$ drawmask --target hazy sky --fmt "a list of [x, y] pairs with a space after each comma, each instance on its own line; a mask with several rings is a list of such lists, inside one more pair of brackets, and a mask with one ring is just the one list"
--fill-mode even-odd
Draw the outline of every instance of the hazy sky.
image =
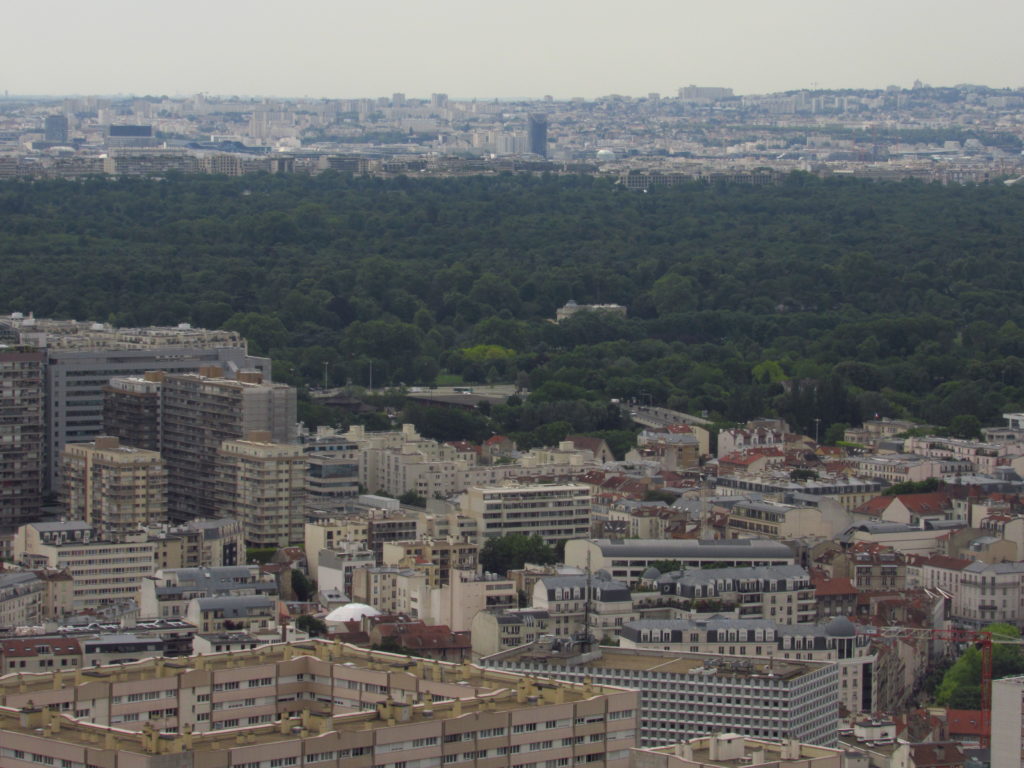
[[26, 0], [8, 4], [0, 17], [6, 30], [0, 52], [0, 90], [15, 94], [233, 94], [351, 98], [403, 93], [412, 98], [443, 91], [454, 97], [576, 96], [673, 94], [688, 83], [733, 87], [738, 94], [807, 88], [910, 86], [916, 78], [933, 85], [973, 84], [1024, 87], [1023, 0], [859, 0], [623, 0], [433, 0], [173, 0]]

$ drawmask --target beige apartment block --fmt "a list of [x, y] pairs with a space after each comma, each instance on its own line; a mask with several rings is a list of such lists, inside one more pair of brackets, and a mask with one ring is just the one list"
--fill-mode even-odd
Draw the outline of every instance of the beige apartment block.
[[622, 580], [629, 584], [639, 581], [647, 569], [655, 562], [667, 560], [679, 561], [683, 568], [734, 567], [765, 565], [790, 565], [796, 563], [793, 551], [781, 541], [751, 538], [730, 540], [684, 539], [583, 539], [567, 542], [565, 552], [565, 564], [580, 569], [607, 570], [613, 578]]
[[247, 544], [256, 547], [283, 547], [302, 541], [305, 510], [306, 458], [301, 446], [271, 442], [269, 433], [257, 432], [250, 435], [248, 439], [225, 441], [218, 452], [216, 496], [218, 510], [222, 514], [236, 517], [242, 521]]
[[304, 523], [304, 547], [310, 572], [316, 574], [319, 564], [319, 551], [324, 550], [344, 550], [348, 544], [367, 544], [369, 529], [369, 522], [367, 518], [357, 515], [343, 516], [317, 519]]
[[478, 567], [479, 545], [449, 536], [445, 539], [423, 539], [411, 541], [385, 542], [382, 549], [383, 561], [384, 565], [400, 565], [405, 558], [411, 557], [421, 561], [432, 563], [438, 568], [429, 586], [436, 587], [449, 582], [451, 570], [475, 571]]
[[225, 441], [242, 439], [254, 432], [270, 432], [267, 442], [292, 443], [296, 436], [296, 393], [294, 388], [281, 384], [264, 383], [261, 374], [238, 372], [234, 380], [224, 378], [220, 367], [200, 368], [200, 374], [167, 375], [162, 384], [162, 424], [161, 449], [169, 474], [169, 510], [175, 521], [184, 521], [195, 517], [212, 516], [218, 513], [218, 455]]
[[103, 540], [119, 541], [143, 528], [165, 522], [167, 514], [167, 475], [160, 453], [121, 445], [117, 437], [101, 436], [91, 443], [76, 443], [65, 445], [62, 471], [64, 479], [62, 494], [69, 518], [83, 520], [92, 525]]
[[448, 583], [429, 591], [429, 605], [425, 620], [431, 623], [448, 625], [453, 631], [467, 631], [471, 629], [472, 620], [479, 611], [490, 609], [511, 608], [518, 606], [518, 596], [514, 582], [490, 573], [478, 574], [474, 571], [453, 570]]
[[477, 519], [478, 544], [488, 539], [514, 533], [540, 536], [549, 542], [581, 538], [590, 534], [591, 492], [589, 486], [577, 483], [553, 484], [518, 484], [509, 482], [503, 485], [470, 487], [460, 496], [458, 502], [462, 514]]
[[539, 766], [591, 766], [595, 768], [627, 768], [638, 731], [638, 692], [583, 683], [538, 683], [530, 677], [476, 667], [421, 660], [315, 640], [301, 645], [279, 644], [251, 650], [166, 661], [158, 659], [111, 667], [0, 678], [0, 766], [17, 766], [23, 761], [55, 765], [151, 768], [287, 768], [293, 766], [441, 768], [448, 765], [506, 766], [528, 761]]

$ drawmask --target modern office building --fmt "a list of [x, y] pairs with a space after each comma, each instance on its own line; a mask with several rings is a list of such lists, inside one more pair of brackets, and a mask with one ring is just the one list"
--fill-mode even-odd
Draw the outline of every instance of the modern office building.
[[726, 731], [748, 737], [778, 740], [792, 739], [823, 746], [834, 746], [837, 739], [839, 674], [834, 663], [724, 658], [708, 655], [600, 647], [588, 650], [572, 639], [547, 638], [529, 645], [481, 658], [481, 666], [565, 681], [591, 681], [598, 684], [640, 689], [640, 739], [643, 746], [659, 746]]
[[548, 121], [547, 115], [543, 114], [530, 114], [528, 118], [528, 151], [533, 154], [543, 157], [547, 157], [547, 143]]
[[13, 527], [37, 519], [41, 509], [43, 488], [43, 461], [45, 437], [44, 424], [44, 389], [43, 384], [44, 354], [30, 347], [0, 346], [0, 527]]
[[14, 313], [0, 318], [0, 338], [11, 339], [16, 344], [34, 348], [43, 355], [44, 419], [43, 491], [59, 492], [60, 488], [60, 458], [66, 444], [91, 441], [103, 433], [103, 389], [113, 377], [142, 376], [148, 371], [175, 373], [195, 372], [204, 366], [218, 366], [232, 375], [242, 371], [257, 371], [270, 379], [270, 359], [248, 355], [245, 341], [237, 332], [199, 329], [183, 324], [176, 327], [115, 328], [108, 324], [41, 319]]
[[781, 541], [758, 539], [719, 540], [705, 539], [581, 539], [566, 543], [565, 558], [566, 565], [594, 571], [602, 569], [607, 570], [613, 578], [623, 580], [631, 584], [640, 580], [647, 569], [654, 563], [661, 561], [678, 561], [681, 568], [724, 567], [744, 567], [768, 565], [792, 565], [796, 562], [794, 552]]
[[168, 504], [170, 517], [177, 522], [197, 517], [212, 517], [218, 515], [217, 487], [218, 457], [224, 441], [241, 439], [254, 432], [267, 432], [271, 443], [292, 443], [296, 434], [296, 390], [286, 385], [264, 383], [260, 374], [239, 372], [237, 379], [225, 379], [218, 368], [204, 368], [197, 374], [175, 374], [166, 376], [162, 385], [161, 403], [162, 411], [161, 451], [168, 470]]
[[63, 459], [63, 496], [68, 518], [88, 522], [102, 540], [117, 542], [148, 527], [164, 523], [167, 515], [167, 474], [159, 453], [120, 445], [117, 437], [102, 436], [89, 443], [75, 443], [65, 447]]
[[638, 694], [634, 691], [568, 683], [539, 683], [530, 678], [464, 664], [420, 660], [320, 641], [297, 645], [279, 644], [248, 650], [173, 660], [151, 659], [125, 665], [0, 678], [0, 766], [17, 766], [26, 763], [80, 766], [132, 766], [136, 768], [280, 768], [314, 765], [336, 768], [441, 768], [448, 765], [628, 768], [638, 729]]
[[236, 517], [242, 521], [247, 545], [254, 547], [282, 547], [302, 542], [305, 511], [307, 458], [300, 445], [270, 442], [270, 432], [253, 432], [245, 439], [224, 441], [217, 454], [216, 503], [220, 514]]
[[792, 625], [757, 619], [712, 618], [703, 619], [642, 619], [625, 624], [618, 632], [619, 647], [708, 654], [746, 658], [834, 662], [838, 664], [840, 675], [840, 702], [850, 712], [872, 712], [875, 652], [870, 636], [856, 633], [856, 628], [847, 617], [837, 617], [825, 624], [814, 625], [802, 624]]

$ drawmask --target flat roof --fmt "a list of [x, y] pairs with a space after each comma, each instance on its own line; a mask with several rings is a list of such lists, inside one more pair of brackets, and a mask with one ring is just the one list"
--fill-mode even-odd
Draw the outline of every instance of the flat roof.
[[597, 650], [583, 654], [569, 654], [553, 650], [536, 643], [488, 656], [482, 661], [543, 664], [550, 666], [553, 670], [574, 668], [583, 671], [610, 670], [642, 671], [682, 675], [690, 674], [702, 669], [705, 676], [758, 677], [789, 680], [828, 665], [828, 662], [792, 661], [744, 659], [739, 657], [724, 658], [720, 655], [620, 648], [600, 646]]
[[699, 557], [713, 559], [785, 558], [794, 559], [795, 555], [789, 547], [780, 541], [765, 539], [593, 539], [589, 542], [599, 547], [604, 557], [639, 557], [672, 559], [682, 557]]
[[[13, 673], [0, 677], [0, 698], [54, 689], [55, 677], [66, 685], [83, 685], [93, 681], [116, 683], [145, 680], [170, 679], [197, 670], [220, 671], [302, 659], [330, 663], [334, 669], [353, 669], [361, 675], [371, 671], [386, 675], [389, 682], [396, 675], [407, 675], [430, 685], [458, 685], [465, 695], [424, 704], [392, 703], [403, 715], [390, 714], [401, 723], [413, 723], [453, 718], [468, 714], [516, 710], [534, 706], [582, 702], [612, 694], [633, 692], [623, 688], [554, 681], [539, 682], [525, 675], [468, 664], [455, 664], [374, 651], [320, 639], [301, 643], [281, 643], [250, 650], [219, 653], [170, 660], [158, 659], [78, 670], [69, 678], [66, 673]], [[317, 713], [311, 702], [308, 714], [290, 721], [295, 728], [283, 728], [280, 722], [191, 734], [187, 748], [183, 737], [176, 734], [159, 734], [157, 748], [160, 754], [194, 751], [230, 750], [242, 744], [264, 744], [295, 740], [298, 728], [307, 728], [310, 736], [332, 733], [348, 734], [354, 744], [372, 744], [375, 738], [367, 732], [390, 727], [387, 717], [376, 711], [356, 710], [339, 714]], [[134, 731], [106, 725], [80, 722], [69, 714], [0, 706], [0, 732], [9, 731], [95, 748], [106, 741], [107, 749], [154, 754], [145, 744], [145, 731]], [[536, 697], [535, 701], [520, 701], [522, 696]], [[58, 717], [59, 729], [49, 726]]]

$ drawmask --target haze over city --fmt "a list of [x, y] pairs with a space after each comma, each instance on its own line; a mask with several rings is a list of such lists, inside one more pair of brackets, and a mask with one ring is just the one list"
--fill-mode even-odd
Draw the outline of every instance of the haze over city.
[[997, 87], [1020, 87], [1024, 53], [1016, 38], [1024, 22], [1024, 4], [993, 0], [972, 3], [870, 0], [853, 6], [794, 0], [769, 3], [725, 2], [710, 4], [648, 0], [630, 3], [522, 0], [512, 6], [445, 0], [428, 6], [397, 0], [361, 4], [306, 0], [289, 4], [264, 2], [211, 4], [184, 0], [173, 7], [112, 0], [91, 3], [21, 4], [6, 11], [8, 37], [0, 54], [0, 90], [11, 94], [233, 94], [346, 98], [400, 92], [418, 96], [441, 90], [455, 97], [594, 97], [611, 93], [671, 92], [686, 82], [726, 85], [743, 94], [812, 88], [880, 88], [892, 84], [908, 87], [917, 79], [935, 85], [974, 83]]

